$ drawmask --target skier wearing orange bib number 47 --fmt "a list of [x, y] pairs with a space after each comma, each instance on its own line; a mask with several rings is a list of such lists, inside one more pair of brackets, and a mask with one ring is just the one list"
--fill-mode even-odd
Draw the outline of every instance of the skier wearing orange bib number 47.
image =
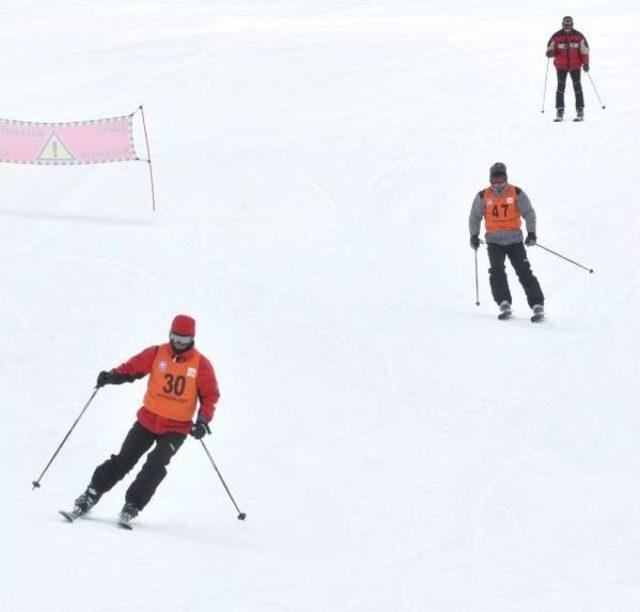
[[96, 386], [131, 382], [149, 375], [143, 406], [138, 410], [136, 421], [128, 433], [119, 452], [97, 467], [86, 490], [76, 499], [73, 511], [63, 514], [71, 521], [89, 511], [101, 497], [126, 475], [155, 443], [155, 448], [149, 453], [143, 466], [125, 493], [125, 504], [120, 514], [120, 524], [126, 527], [148, 503], [166, 474], [168, 465], [189, 434], [198, 440], [210, 432], [209, 425], [220, 395], [214, 370], [209, 360], [194, 347], [195, 320], [185, 315], [178, 315], [173, 319], [168, 343], [149, 347], [114, 369], [100, 372]]
[[[528, 197], [523, 190], [508, 183], [506, 165], [499, 162], [490, 167], [490, 186], [482, 190], [476, 195], [472, 205], [469, 220], [470, 242], [472, 249], [477, 250], [481, 242], [479, 238], [481, 223], [484, 218], [486, 232], [485, 236], [490, 264], [490, 284], [493, 297], [500, 309], [499, 319], [508, 319], [511, 315], [512, 298], [505, 271], [505, 259], [508, 257], [526, 294], [528, 303], [533, 311], [532, 322], [540, 322], [544, 317], [544, 297], [538, 281], [532, 272], [525, 248], [536, 245], [536, 215]], [[521, 218], [526, 222], [527, 236], [523, 243], [523, 234], [521, 230]]]

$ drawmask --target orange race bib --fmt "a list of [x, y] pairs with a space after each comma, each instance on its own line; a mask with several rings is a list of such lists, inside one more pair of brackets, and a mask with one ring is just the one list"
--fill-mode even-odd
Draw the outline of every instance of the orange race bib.
[[198, 396], [196, 380], [201, 358], [200, 353], [194, 349], [192, 354], [187, 360], [178, 362], [173, 359], [170, 344], [164, 344], [159, 347], [152, 367], [144, 400], [144, 405], [149, 411], [167, 418], [179, 421], [191, 421], [196, 409]]
[[485, 188], [484, 197], [485, 208], [484, 213], [485, 225], [487, 233], [509, 230], [519, 230], [521, 226], [521, 216], [517, 204], [517, 195], [515, 186], [509, 185], [504, 195], [500, 196], [496, 196], [491, 187]]

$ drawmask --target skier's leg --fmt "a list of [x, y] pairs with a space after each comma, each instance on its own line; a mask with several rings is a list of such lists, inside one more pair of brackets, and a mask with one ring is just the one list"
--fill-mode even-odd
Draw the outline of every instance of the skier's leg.
[[143, 454], [147, 452], [154, 442], [155, 435], [143, 427], [140, 423], [136, 422], [129, 431], [118, 454], [113, 456], [95, 469], [92, 477], [90, 487], [94, 489], [99, 496], [108, 491], [133, 468]]
[[127, 504], [131, 504], [138, 510], [142, 510], [151, 499], [160, 483], [167, 474], [166, 468], [174, 455], [186, 439], [186, 435], [174, 432], [157, 436], [156, 446], [147, 457], [145, 463], [126, 493], [125, 499]]
[[575, 96], [576, 104], [576, 109], [579, 110], [584, 108], [584, 99], [583, 92], [581, 84], [581, 69], [573, 70], [570, 73], [572, 79]]
[[557, 83], [556, 102], [556, 109], [564, 110], [564, 96], [566, 84], [567, 75], [568, 71], [557, 69], [557, 77], [558, 85]]
[[514, 268], [527, 297], [527, 300], [530, 307], [537, 305], [544, 305], [544, 296], [537, 278], [533, 275], [524, 245], [521, 241], [507, 247], [507, 254]]
[[490, 277], [490, 284], [493, 297], [497, 305], [506, 300], [511, 304], [512, 300], [505, 271], [505, 260], [506, 252], [503, 246], [488, 242], [487, 249], [490, 262], [490, 267], [489, 271]]

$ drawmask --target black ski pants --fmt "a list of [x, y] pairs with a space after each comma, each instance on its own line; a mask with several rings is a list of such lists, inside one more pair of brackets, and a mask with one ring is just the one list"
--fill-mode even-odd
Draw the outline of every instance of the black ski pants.
[[568, 71], [558, 69], [557, 72], [558, 85], [556, 95], [556, 109], [565, 109], [564, 97], [567, 77], [567, 74], [570, 74], [572, 81], [575, 95], [576, 109], [580, 109], [584, 108], [584, 98], [581, 83], [581, 71], [580, 69]]
[[125, 501], [142, 510], [151, 499], [160, 483], [167, 474], [166, 468], [173, 456], [184, 442], [186, 435], [176, 432], [171, 432], [163, 434], [155, 434], [136, 422], [129, 431], [118, 454], [112, 456], [106, 461], [97, 467], [93, 474], [90, 486], [96, 490], [99, 496], [108, 491], [130, 471], [155, 442], [156, 446], [148, 455], [142, 468], [126, 492]]
[[490, 263], [490, 284], [494, 300], [499, 304], [506, 299], [511, 305], [512, 299], [505, 270], [505, 258], [508, 257], [526, 294], [528, 303], [531, 308], [536, 304], [544, 305], [544, 296], [538, 281], [532, 272], [523, 241], [503, 246], [490, 242], [487, 244]]

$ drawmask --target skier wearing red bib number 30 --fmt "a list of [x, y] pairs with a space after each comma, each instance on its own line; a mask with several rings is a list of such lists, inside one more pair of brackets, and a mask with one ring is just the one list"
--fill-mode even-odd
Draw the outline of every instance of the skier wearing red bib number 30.
[[[210, 432], [209, 425], [220, 395], [214, 370], [209, 360], [194, 347], [195, 320], [185, 315], [178, 315], [173, 320], [169, 336], [169, 343], [149, 347], [111, 371], [100, 372], [95, 386], [130, 382], [150, 375], [142, 406], [137, 413], [137, 419], [125, 438], [121, 450], [96, 468], [85, 492], [76, 499], [73, 514], [77, 517], [89, 511], [101, 497], [126, 475], [155, 443], [155, 448], [149, 453], [143, 466], [126, 493], [124, 506], [120, 515], [121, 521], [128, 523], [145, 507], [166, 475], [166, 467], [189, 434], [198, 440]], [[200, 405], [196, 416], [198, 401]]]
[[[528, 303], [538, 321], [544, 316], [544, 297], [538, 281], [532, 272], [524, 246], [530, 247], [536, 245], [536, 215], [528, 197], [523, 190], [508, 183], [506, 165], [498, 162], [490, 168], [490, 186], [482, 190], [476, 195], [472, 205], [469, 219], [470, 243], [472, 248], [477, 250], [480, 244], [479, 234], [482, 220], [484, 219], [486, 231], [485, 235], [490, 263], [490, 284], [493, 297], [500, 309], [500, 318], [505, 319], [510, 317], [512, 300], [505, 271], [505, 258], [508, 257], [526, 294]], [[525, 219], [528, 235], [523, 245], [523, 235], [521, 229], [521, 218]]]

